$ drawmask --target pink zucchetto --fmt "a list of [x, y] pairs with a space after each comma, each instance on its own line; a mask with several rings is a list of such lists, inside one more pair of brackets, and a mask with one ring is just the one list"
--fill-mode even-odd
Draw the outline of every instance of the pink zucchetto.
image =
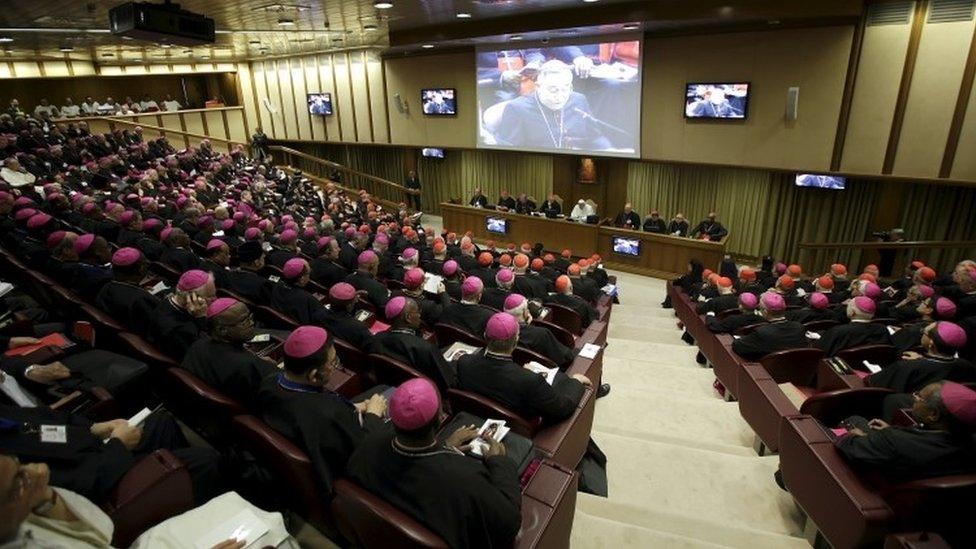
[[425, 272], [419, 268], [411, 268], [404, 273], [403, 282], [405, 287], [410, 290], [414, 290], [420, 287], [423, 283]]
[[739, 296], [739, 305], [748, 310], [755, 310], [758, 306], [758, 297], [754, 293], [746, 292]]
[[380, 233], [374, 238], [374, 243], [377, 243], [381, 245], [388, 245], [389, 243], [389, 237], [384, 233]]
[[951, 381], [947, 381], [942, 385], [940, 394], [944, 405], [947, 411], [958, 420], [963, 423], [971, 426], [976, 425], [976, 392], [964, 385]]
[[307, 262], [301, 258], [292, 258], [285, 263], [282, 269], [283, 276], [287, 279], [292, 280], [300, 278], [307, 268]]
[[505, 311], [508, 312], [515, 310], [521, 307], [526, 301], [525, 297], [520, 294], [514, 293], [506, 297], [503, 306]]
[[454, 275], [458, 270], [459, 267], [457, 262], [453, 260], [450, 260], [445, 262], [442, 266], [442, 274], [449, 277]]
[[953, 318], [957, 312], [957, 308], [954, 302], [947, 298], [940, 297], [936, 300], [935, 307], [936, 316], [941, 319], [946, 319]]
[[156, 218], [149, 218], [144, 221], [143, 226], [143, 231], [149, 231], [153, 230], [161, 225], [161, 221]]
[[119, 225], [126, 227], [131, 224], [135, 216], [135, 212], [131, 210], [125, 210], [119, 217], [118, 221]]
[[965, 330], [955, 323], [946, 321], [938, 321], [934, 330], [935, 335], [947, 346], [953, 349], [960, 349], [965, 347], [968, 339]]
[[181, 291], [195, 291], [205, 286], [210, 280], [210, 273], [197, 269], [187, 271], [180, 276], [177, 286], [177, 289]]
[[206, 250], [209, 251], [220, 248], [225, 244], [223, 240], [217, 239], [211, 239], [206, 246]]
[[220, 226], [221, 230], [227, 231], [233, 229], [236, 225], [234, 220], [232, 219], [226, 219], [221, 222]]
[[815, 292], [810, 295], [809, 302], [811, 308], [819, 310], [822, 310], [827, 308], [829, 304], [829, 300], [826, 295], [820, 292]]
[[512, 270], [508, 269], [502, 269], [497, 272], [495, 277], [497, 282], [506, 284], [510, 283], [514, 281], [514, 274]]
[[21, 221], [25, 222], [38, 213], [38, 211], [32, 208], [25, 208], [17, 211], [14, 215], [14, 221]]
[[862, 295], [873, 300], [880, 298], [882, 292], [880, 286], [871, 282], [867, 282], [869, 283], [864, 284], [862, 290]]
[[918, 294], [924, 299], [928, 299], [934, 295], [934, 290], [931, 286], [927, 285], [920, 285], [916, 286]]
[[111, 260], [112, 266], [123, 267], [127, 267], [135, 264], [141, 259], [141, 254], [138, 249], [130, 247], [119, 248], [112, 256]]
[[319, 238], [316, 242], [317, 249], [320, 251], [329, 245], [333, 238], [329, 236], [324, 236]]
[[170, 236], [173, 230], [174, 230], [172, 226], [168, 226], [164, 228], [163, 228], [160, 233], [160, 239], [162, 242], [166, 242]]
[[232, 219], [232, 220], [237, 222], [241, 222], [245, 221], [247, 216], [246, 215], [243, 211], [238, 211], [233, 214]]
[[294, 230], [290, 229], [285, 229], [279, 237], [278, 242], [282, 244], [289, 244], [294, 243], [297, 239], [297, 234]]
[[859, 296], [853, 299], [853, 304], [855, 308], [865, 314], [872, 315], [876, 312], [877, 306], [874, 300], [865, 296]]
[[476, 295], [482, 292], [483, 288], [483, 281], [478, 277], [474, 276], [470, 276], [464, 280], [461, 290], [462, 296], [466, 298]]
[[353, 301], [356, 297], [356, 289], [352, 285], [345, 282], [341, 282], [333, 285], [329, 291], [329, 296], [331, 300], [338, 301]]
[[492, 341], [498, 341], [507, 340], [515, 336], [519, 330], [518, 322], [510, 314], [504, 313], [495, 313], [488, 321], [485, 330], [485, 339]]
[[37, 213], [30, 217], [27, 222], [27, 229], [37, 229], [42, 227], [51, 221], [53, 218], [49, 215], [45, 213]]
[[786, 307], [786, 303], [782, 295], [772, 292], [763, 293], [761, 300], [762, 306], [769, 311], [778, 312], [785, 311]]
[[365, 266], [369, 265], [377, 259], [376, 253], [371, 250], [365, 250], [359, 254], [357, 261], [359, 266]]
[[405, 249], [402, 253], [402, 258], [405, 260], [411, 260], [417, 257], [418, 253], [415, 248], [410, 247]]
[[80, 256], [81, 255], [88, 251], [94, 241], [96, 236], [90, 233], [86, 233], [77, 237], [73, 245], [73, 249], [74, 253]]
[[406, 298], [403, 296], [396, 296], [389, 300], [385, 308], [385, 315], [388, 320], [391, 320], [399, 316], [404, 309], [406, 304]]
[[207, 318], [211, 318], [225, 311], [234, 305], [240, 302], [235, 299], [223, 297], [224, 298], [219, 298], [213, 301], [209, 306], [206, 314]]
[[51, 233], [47, 236], [46, 241], [46, 248], [52, 249], [56, 247], [65, 237], [67, 233], [66, 231], [59, 230]]
[[320, 351], [328, 342], [328, 332], [323, 328], [316, 326], [300, 326], [293, 331], [286, 340], [283, 347], [285, 355], [288, 357], [298, 359], [306, 358]]
[[246, 229], [244, 234], [245, 240], [250, 241], [256, 240], [260, 237], [262, 233], [260, 229], [255, 227], [251, 227]]
[[416, 378], [407, 381], [400, 385], [394, 392], [389, 401], [389, 413], [391, 421], [396, 428], [406, 431], [411, 431], [419, 429], [427, 425], [437, 417], [440, 407], [437, 389], [429, 380], [422, 378]]

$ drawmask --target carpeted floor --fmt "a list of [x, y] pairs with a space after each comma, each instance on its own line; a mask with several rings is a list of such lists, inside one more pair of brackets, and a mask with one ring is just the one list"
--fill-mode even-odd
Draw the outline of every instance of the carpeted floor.
[[605, 357], [604, 380], [612, 384], [612, 394], [598, 401], [592, 437], [608, 456], [609, 499], [580, 493], [571, 541], [574, 548], [726, 547], [773, 548], [809, 548], [802, 534], [801, 516], [790, 497], [776, 486], [772, 476], [778, 464], [778, 456], [758, 457], [752, 448], [753, 432], [740, 416], [736, 404], [723, 401], [712, 388], [713, 373], [695, 364], [696, 348], [681, 342], [673, 311], [660, 308], [665, 292], [665, 281], [623, 273], [617, 274], [621, 303], [613, 308]]

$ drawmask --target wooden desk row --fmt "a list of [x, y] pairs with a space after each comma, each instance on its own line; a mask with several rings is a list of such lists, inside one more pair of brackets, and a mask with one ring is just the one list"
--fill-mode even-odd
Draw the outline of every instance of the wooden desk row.
[[[616, 228], [610, 226], [581, 224], [560, 219], [552, 219], [484, 209], [461, 205], [441, 203], [444, 228], [460, 233], [470, 230], [477, 241], [495, 240], [499, 245], [510, 242], [520, 244], [541, 242], [547, 250], [559, 252], [564, 249], [571, 249], [576, 256], [586, 256], [595, 252], [602, 256], [605, 267], [632, 273], [665, 278], [672, 278], [686, 273], [690, 259], [698, 259], [708, 268], [716, 270], [725, 254], [725, 241], [711, 242]], [[641, 252], [636, 257], [615, 253], [612, 244], [614, 236], [638, 240]], [[487, 232], [486, 223], [487, 217], [504, 218], [507, 222], [507, 231], [504, 235]]]

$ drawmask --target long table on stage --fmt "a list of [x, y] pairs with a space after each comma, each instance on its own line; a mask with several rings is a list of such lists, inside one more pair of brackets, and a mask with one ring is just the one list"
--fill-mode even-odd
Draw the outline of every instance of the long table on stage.
[[[493, 240], [500, 245], [506, 243], [541, 242], [546, 250], [557, 251], [568, 248], [581, 255], [595, 252], [601, 255], [607, 268], [655, 277], [670, 278], [686, 273], [689, 260], [698, 259], [707, 267], [716, 271], [725, 253], [725, 238], [718, 243], [616, 228], [610, 226], [582, 224], [564, 220], [532, 216], [446, 203], [441, 203], [441, 210], [444, 227], [459, 234], [470, 230], [477, 241]], [[619, 236], [638, 240], [640, 244], [640, 255], [635, 257], [614, 253], [612, 245], [612, 236]], [[486, 220], [489, 216], [507, 219], [507, 232], [503, 235], [487, 232]]]

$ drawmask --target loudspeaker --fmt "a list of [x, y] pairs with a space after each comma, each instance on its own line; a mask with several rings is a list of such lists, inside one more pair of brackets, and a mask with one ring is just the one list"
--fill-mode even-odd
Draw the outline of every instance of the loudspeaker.
[[799, 87], [790, 87], [788, 90], [786, 104], [786, 120], [791, 122], [796, 120], [798, 115], [798, 101]]
[[395, 102], [398, 112], [404, 114], [408, 113], [408, 106], [406, 102], [402, 100], [400, 93], [395, 93], [394, 96]]

